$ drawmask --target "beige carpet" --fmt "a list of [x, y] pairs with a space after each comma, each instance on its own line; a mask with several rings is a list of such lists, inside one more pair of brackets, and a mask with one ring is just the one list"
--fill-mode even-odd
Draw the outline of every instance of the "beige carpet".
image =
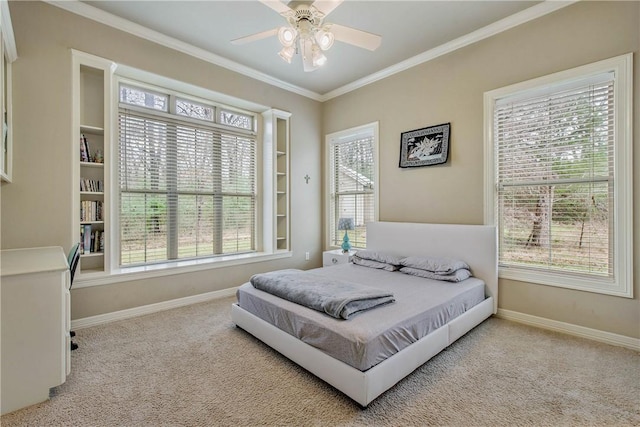
[[537, 329], [498, 319], [491, 318], [410, 375], [363, 410], [357, 404], [234, 326], [230, 319], [230, 305], [235, 298], [226, 298], [77, 331], [80, 348], [72, 353], [72, 373], [49, 401], [2, 416], [2, 426], [257, 426], [415, 426], [436, 425], [477, 426], [640, 425], [640, 354], [633, 351]]

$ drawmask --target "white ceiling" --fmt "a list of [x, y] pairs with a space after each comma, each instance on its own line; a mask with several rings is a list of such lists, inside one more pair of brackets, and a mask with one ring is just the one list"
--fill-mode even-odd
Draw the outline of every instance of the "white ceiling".
[[258, 1], [152, 1], [124, 1], [50, 2], [69, 10], [138, 34], [151, 28], [157, 41], [158, 33], [168, 40], [211, 55], [212, 62], [283, 86], [316, 99], [326, 98], [338, 92], [346, 92], [348, 87], [375, 80], [375, 75], [388, 74], [403, 64], [420, 63], [427, 59], [503, 30], [559, 8], [558, 2], [522, 1], [360, 1], [346, 0], [325, 18], [325, 22], [350, 26], [382, 36], [382, 45], [373, 53], [338, 41], [326, 54], [328, 61], [322, 68], [312, 72], [304, 72], [299, 54], [290, 65], [277, 56], [280, 47], [276, 36], [243, 45], [231, 45], [230, 40], [284, 25], [285, 21], [278, 13]]

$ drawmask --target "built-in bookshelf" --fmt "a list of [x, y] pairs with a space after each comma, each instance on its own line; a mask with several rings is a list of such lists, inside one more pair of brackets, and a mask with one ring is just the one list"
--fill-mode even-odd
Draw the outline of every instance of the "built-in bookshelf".
[[80, 256], [79, 275], [102, 274], [108, 272], [109, 242], [109, 174], [110, 118], [111, 112], [110, 103], [113, 66], [112, 62], [73, 50], [74, 72], [74, 117], [73, 132], [75, 139], [73, 146], [74, 170], [74, 226], [73, 243], [80, 242]]
[[[272, 224], [271, 228], [265, 227], [265, 246], [269, 246], [275, 251], [290, 251], [290, 196], [289, 183], [290, 179], [289, 168], [290, 157], [289, 124], [290, 113], [278, 110], [270, 110], [263, 113], [265, 130], [265, 145], [265, 164], [269, 164], [271, 168], [265, 168], [265, 197], [270, 205], [268, 211], [266, 224]], [[272, 197], [266, 197], [267, 194], [272, 194]]]

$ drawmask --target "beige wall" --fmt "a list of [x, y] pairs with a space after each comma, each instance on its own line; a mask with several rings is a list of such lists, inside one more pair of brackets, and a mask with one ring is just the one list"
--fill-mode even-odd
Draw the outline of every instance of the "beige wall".
[[[321, 197], [320, 177], [321, 173], [321, 103], [274, 87], [83, 18], [42, 2], [10, 2], [10, 9], [19, 57], [13, 64], [14, 160], [13, 183], [1, 185], [1, 245], [2, 249], [54, 245], [70, 249], [72, 236], [72, 215], [76, 215], [77, 207], [72, 206], [71, 195], [77, 183], [72, 183], [72, 140], [76, 137], [71, 126], [71, 49], [76, 49], [120, 63], [190, 83], [228, 95], [291, 112], [291, 208], [296, 214], [291, 220], [293, 258], [144, 280], [139, 280], [72, 290], [72, 319], [80, 318], [236, 286], [248, 280], [251, 274], [281, 268], [309, 268], [321, 265]], [[311, 252], [312, 260], [304, 261], [305, 251]], [[303, 178], [307, 173], [312, 178], [307, 185]]]
[[[309, 268], [319, 266], [322, 242], [321, 167], [323, 135], [378, 120], [380, 124], [380, 220], [481, 224], [483, 220], [483, 93], [488, 90], [628, 52], [635, 52], [635, 76], [634, 141], [639, 138], [640, 60], [640, 2], [582, 2], [322, 104], [251, 79], [38, 2], [10, 2], [10, 8], [20, 57], [14, 65], [14, 183], [1, 185], [1, 248], [58, 245], [68, 249], [71, 243], [71, 189], [71, 68], [70, 48], [76, 49], [243, 99], [293, 112], [291, 131], [291, 178], [293, 255], [292, 259], [72, 290], [72, 317], [80, 318], [235, 286], [247, 280], [250, 274], [285, 267]], [[501, 280], [498, 307], [632, 337], [640, 338], [639, 262], [635, 262], [634, 300], [511, 281]], [[400, 132], [446, 122], [452, 123], [450, 159], [445, 165], [405, 170], [398, 168]], [[635, 223], [640, 225], [640, 173], [634, 176]], [[635, 260], [640, 256], [639, 235], [634, 233]], [[640, 163], [640, 149], [634, 151], [634, 166]], [[312, 261], [304, 262], [304, 251], [312, 252]], [[305, 173], [311, 177], [309, 184], [304, 184]]]
[[[483, 92], [629, 52], [634, 52], [634, 125], [634, 141], [638, 141], [640, 133], [640, 2], [581, 2], [546, 16], [324, 103], [324, 133], [331, 133], [376, 120], [380, 121], [380, 220], [481, 224], [483, 219]], [[499, 308], [528, 314], [640, 339], [640, 262], [640, 238], [637, 231], [634, 235], [635, 268], [634, 299], [623, 298], [506, 280], [500, 280]], [[451, 147], [449, 161], [444, 165], [412, 169], [399, 169], [399, 138], [401, 132], [451, 121]], [[640, 174], [636, 173], [634, 179], [634, 223], [640, 225]], [[640, 163], [640, 148], [635, 143], [634, 170]]]

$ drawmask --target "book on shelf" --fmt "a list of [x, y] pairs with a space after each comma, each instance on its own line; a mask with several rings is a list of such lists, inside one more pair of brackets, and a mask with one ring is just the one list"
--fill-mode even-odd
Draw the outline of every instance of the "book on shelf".
[[99, 229], [92, 229], [92, 226], [89, 224], [81, 225], [80, 232], [80, 253], [83, 255], [87, 255], [93, 253], [102, 253], [104, 250], [104, 231]]
[[104, 231], [100, 231], [98, 242], [98, 252], [104, 252]]
[[97, 244], [99, 247], [99, 232], [100, 231], [96, 230], [92, 232], [91, 237], [91, 252], [94, 253], [98, 252], [97, 249]]
[[81, 232], [80, 247], [80, 254], [91, 254], [91, 228], [92, 228], [90, 224], [81, 225], [80, 234]]
[[81, 202], [81, 206], [80, 219], [82, 222], [97, 221], [103, 221], [103, 215], [102, 211], [103, 209], [103, 205], [102, 201], [95, 201], [85, 200]]
[[80, 183], [80, 191], [89, 192], [104, 192], [103, 180], [97, 180], [85, 178], [81, 178]]
[[89, 146], [86, 136], [83, 134], [81, 134], [80, 139], [80, 160], [83, 162], [89, 162], [91, 161], [91, 157], [90, 153]]

